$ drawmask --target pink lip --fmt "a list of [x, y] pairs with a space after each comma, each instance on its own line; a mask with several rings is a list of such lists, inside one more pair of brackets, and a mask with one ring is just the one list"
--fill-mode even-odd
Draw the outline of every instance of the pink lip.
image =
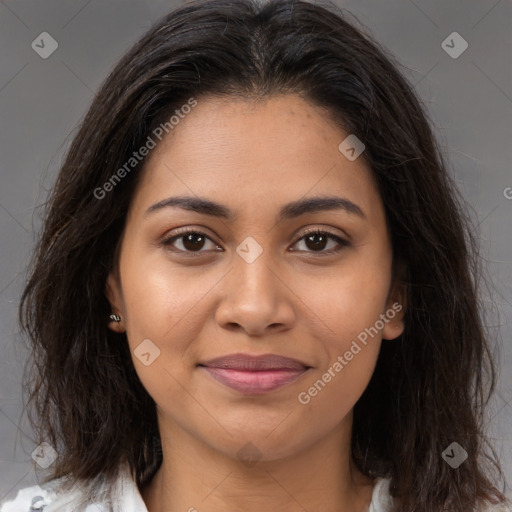
[[299, 379], [310, 367], [297, 360], [272, 354], [260, 356], [253, 356], [242, 354], [233, 354], [227, 356], [208, 361], [198, 366], [204, 370], [214, 379], [233, 389], [242, 393], [255, 395], [262, 394], [275, 390]]

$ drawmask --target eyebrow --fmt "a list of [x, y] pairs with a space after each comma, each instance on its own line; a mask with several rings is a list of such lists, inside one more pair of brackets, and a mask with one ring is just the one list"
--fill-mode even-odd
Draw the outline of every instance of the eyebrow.
[[[288, 203], [281, 208], [278, 215], [278, 221], [290, 220], [305, 214], [325, 211], [340, 210], [356, 215], [366, 220], [366, 216], [361, 208], [356, 204], [348, 199], [336, 196], [317, 196]], [[188, 196], [177, 196], [164, 199], [154, 204], [147, 209], [144, 216], [157, 211], [170, 207], [180, 208], [184, 210], [220, 218], [232, 221], [236, 219], [237, 215], [226, 206], [211, 200], [205, 198]]]

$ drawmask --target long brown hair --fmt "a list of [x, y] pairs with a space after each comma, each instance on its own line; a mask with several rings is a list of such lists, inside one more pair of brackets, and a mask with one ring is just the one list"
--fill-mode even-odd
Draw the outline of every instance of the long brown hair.
[[[299, 0], [277, 0], [262, 4], [251, 0], [202, 0], [183, 5], [159, 21], [124, 56], [100, 88], [69, 149], [45, 211], [44, 223], [20, 305], [19, 320], [31, 343], [33, 366], [25, 373], [32, 421], [41, 441], [51, 442], [60, 454], [49, 479], [67, 475], [89, 480], [101, 473], [111, 477], [122, 458], [127, 458], [139, 486], [151, 480], [161, 461], [155, 405], [136, 375], [125, 337], [106, 328], [110, 309], [105, 293], [106, 275], [116, 266], [118, 246], [130, 202], [144, 165], [144, 159], [105, 193], [97, 193], [145, 142], [150, 132], [190, 99], [210, 94], [229, 97], [263, 97], [280, 93], [297, 93], [316, 105], [324, 107], [343, 130], [360, 138], [366, 146], [363, 156], [372, 170], [382, 196], [391, 233], [394, 259], [402, 268], [407, 292], [406, 328], [399, 341], [383, 342], [373, 379], [354, 408], [352, 455], [359, 469], [368, 476], [390, 476], [392, 493], [401, 498], [396, 512], [471, 511], [481, 499], [497, 503], [505, 498], [495, 484], [502, 473], [483, 431], [484, 409], [495, 383], [494, 367], [483, 325], [479, 300], [479, 260], [472, 230], [431, 128], [428, 113], [398, 69], [400, 65], [354, 20], [330, 4], [321, 5]], [[444, 461], [441, 454], [454, 440], [468, 452], [468, 459], [455, 470]]]

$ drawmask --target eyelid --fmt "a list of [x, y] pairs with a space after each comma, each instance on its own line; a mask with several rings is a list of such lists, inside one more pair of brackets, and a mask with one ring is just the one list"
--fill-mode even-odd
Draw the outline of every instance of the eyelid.
[[292, 252], [296, 252], [303, 253], [307, 255], [317, 255], [320, 257], [325, 257], [335, 255], [339, 253], [344, 249], [352, 245], [348, 236], [335, 233], [328, 228], [313, 227], [315, 228], [309, 228], [299, 234], [296, 239], [293, 245], [295, 245], [311, 234], [318, 234], [325, 235], [329, 239], [334, 240], [337, 244], [336, 248], [325, 251], [326, 250], [316, 251], [308, 251], [292, 250]]
[[[178, 228], [167, 234], [162, 237], [158, 245], [165, 248], [170, 247], [174, 241], [179, 239], [190, 233], [198, 234], [203, 236], [218, 246], [220, 245], [214, 239], [209, 233], [209, 230], [203, 227], [186, 226], [182, 228]], [[209, 251], [185, 251], [178, 249], [172, 248], [174, 249], [169, 249], [176, 253], [201, 256], [201, 253], [204, 253]]]
[[332, 228], [315, 227], [311, 228], [308, 228], [300, 233], [298, 236], [297, 241], [307, 235], [313, 233], [324, 233], [334, 238], [343, 239], [346, 243], [350, 243], [350, 238], [346, 233], [340, 234], [336, 233], [330, 230]]
[[190, 233], [194, 233], [203, 235], [214, 241], [209, 233], [212, 233], [212, 231], [202, 226], [197, 226], [191, 225], [193, 226], [188, 226], [174, 229], [172, 232], [167, 234], [162, 237], [162, 241], [164, 242], [174, 238], [179, 237], [179, 235], [185, 235]]

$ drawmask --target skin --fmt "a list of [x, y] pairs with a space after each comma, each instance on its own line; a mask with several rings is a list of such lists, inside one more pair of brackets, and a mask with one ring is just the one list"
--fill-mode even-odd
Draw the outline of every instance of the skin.
[[[403, 333], [403, 308], [306, 406], [298, 402], [298, 394], [308, 390], [351, 345], [352, 341], [397, 302], [403, 305], [402, 287], [392, 279], [392, 251], [382, 200], [363, 157], [350, 162], [337, 147], [348, 136], [320, 109], [293, 93], [259, 101], [230, 98], [198, 97], [198, 104], [151, 152], [129, 210], [119, 257], [119, 281], [112, 272], [105, 288], [113, 310], [123, 319], [109, 328], [126, 333], [132, 353], [143, 340], [150, 339], [162, 352], [148, 367], [133, 355], [134, 366], [143, 384], [156, 403], [163, 451], [163, 464], [149, 485], [140, 491], [150, 512], [261, 510], [345, 512], [364, 512], [369, 505], [374, 482], [357, 471], [350, 454], [353, 407], [365, 389], [374, 370], [382, 338], [393, 339]], [[196, 365], [209, 359], [239, 352], [254, 354], [274, 353], [298, 359], [313, 367], [298, 380], [260, 397], [243, 395], [214, 380]], [[358, 204], [364, 217], [342, 210], [311, 212], [278, 223], [277, 214], [283, 204], [318, 195], [337, 195]], [[238, 217], [230, 221], [169, 206], [145, 215], [147, 208], [166, 198], [179, 195], [202, 196], [231, 208]], [[183, 236], [165, 247], [160, 241], [185, 226], [202, 232], [209, 238], [186, 246]], [[325, 245], [306, 243], [304, 230], [317, 227], [349, 241], [346, 247], [329, 238]], [[250, 235], [264, 250], [251, 264], [238, 255], [235, 249]], [[250, 466], [236, 453], [249, 442], [256, 447], [259, 459]]]

